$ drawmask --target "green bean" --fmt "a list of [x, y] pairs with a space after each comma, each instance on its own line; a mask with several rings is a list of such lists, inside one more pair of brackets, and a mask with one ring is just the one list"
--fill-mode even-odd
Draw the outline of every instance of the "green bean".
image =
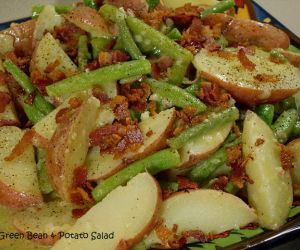
[[[27, 75], [21, 70], [9, 59], [6, 59], [3, 64], [6, 69], [13, 77], [24, 90], [28, 95], [29, 95], [35, 92], [35, 88], [34, 86]], [[34, 105], [44, 114], [48, 114], [49, 113], [53, 110], [53, 106], [49, 103], [37, 92], [35, 95], [34, 101]], [[28, 106], [27, 109], [29, 110]]]
[[45, 160], [46, 155], [45, 151], [38, 149], [38, 160], [37, 167], [38, 173], [39, 187], [43, 195], [44, 194], [48, 194], [52, 192], [53, 190], [53, 189], [49, 181], [46, 167]]
[[292, 136], [294, 137], [298, 137], [296, 138], [300, 137], [300, 121], [297, 121], [293, 129]]
[[47, 92], [49, 96], [61, 96], [72, 93], [89, 89], [95, 85], [102, 85], [111, 82], [130, 77], [137, 76], [150, 73], [151, 69], [151, 63], [147, 60], [135, 60], [133, 61], [125, 62], [114, 65], [107, 66], [90, 72], [85, 72], [75, 76], [67, 78], [61, 81], [55, 83], [46, 87]]
[[277, 59], [281, 62], [283, 63], [287, 61], [286, 57], [281, 53], [279, 49], [275, 48], [276, 49], [272, 49], [270, 53], [270, 56]]
[[[74, 8], [72, 6], [60, 5], [55, 5], [57, 6], [53, 6], [55, 7], [55, 11], [59, 14], [62, 14], [70, 11]], [[40, 14], [43, 11], [44, 7], [43, 5], [33, 5], [32, 8], [32, 18], [37, 18]]]
[[[117, 20], [118, 15], [120, 11], [119, 10], [119, 9], [114, 6], [107, 4], [105, 4], [100, 7], [99, 12], [102, 17], [108, 21], [111, 21], [115, 23]], [[124, 14], [125, 16], [125, 13]]]
[[214, 13], [223, 13], [228, 10], [234, 7], [235, 3], [234, 4], [234, 0], [224, 0], [218, 3], [214, 6], [207, 9], [201, 12], [200, 16], [201, 18], [205, 18], [208, 15]]
[[21, 106], [22, 106], [26, 115], [30, 121], [34, 124], [35, 124], [42, 119], [45, 115], [38, 109], [37, 109], [35, 105], [31, 105], [24, 102], [26, 101], [22, 100], [21, 102]]
[[290, 51], [296, 53], [300, 53], [300, 49], [294, 46], [295, 45], [290, 45], [288, 49]]
[[151, 10], [155, 9], [158, 4], [159, 4], [160, 0], [147, 0], [148, 5], [150, 10]]
[[213, 113], [209, 115], [208, 119], [207, 119], [201, 123], [189, 128], [188, 128], [176, 137], [169, 139], [168, 144], [171, 148], [179, 149], [180, 148], [186, 143], [193, 138], [199, 136], [204, 133], [211, 129], [213, 129], [221, 126], [227, 123], [232, 122], [238, 119], [239, 117], [239, 111], [236, 107], [232, 107], [227, 109], [226, 109], [218, 113]]
[[98, 9], [98, 8], [97, 4], [95, 0], [84, 0], [84, 4], [87, 6], [91, 8]]
[[299, 117], [298, 118], [298, 114], [297, 110], [293, 109], [289, 109], [289, 110], [283, 112], [278, 118], [272, 126], [273, 131], [278, 141], [283, 144], [287, 142], [290, 137], [297, 122]]
[[230, 166], [229, 167], [225, 161], [224, 164], [219, 166], [218, 167], [214, 172], [213, 171], [209, 177], [209, 179], [213, 179], [223, 175], [223, 176], [226, 175], [224, 176], [229, 176], [232, 170], [232, 168]]
[[170, 82], [176, 84], [180, 84], [184, 78], [187, 69], [189, 65], [193, 58], [193, 55], [187, 50], [182, 47], [174, 41], [169, 38], [157, 30], [151, 27], [142, 21], [129, 15], [126, 19], [129, 28], [133, 34], [136, 42], [139, 47], [143, 53], [152, 53], [154, 49], [159, 50], [160, 54], [167, 55], [173, 58], [174, 62], [169, 74]]
[[93, 38], [90, 43], [91, 43], [92, 49], [93, 59], [97, 58], [100, 52], [105, 49], [105, 47], [109, 45], [112, 41], [112, 39], [111, 38], [101, 37], [96, 37], [98, 38]]
[[280, 102], [279, 104], [282, 111], [290, 109], [297, 109], [295, 97], [294, 96], [290, 96], [290, 97]]
[[219, 39], [218, 38], [217, 42], [221, 47], [222, 51], [223, 50], [228, 47], [229, 43], [226, 38], [222, 35], [221, 35]]
[[159, 183], [161, 187], [162, 190], [172, 190], [174, 192], [178, 191], [179, 186], [178, 182], [168, 181], [159, 181]]
[[157, 152], [141, 160], [135, 162], [131, 164], [114, 175], [106, 179], [99, 183], [97, 187], [92, 191], [93, 198], [98, 202], [102, 200], [109, 193], [116, 188], [121, 185], [125, 185], [128, 181], [138, 174], [146, 171], [153, 175], [157, 174], [159, 172], [178, 166], [180, 163], [180, 157], [177, 151], [172, 149], [166, 149]]
[[195, 96], [196, 91], [197, 91], [199, 90], [201, 86], [201, 82], [199, 82], [201, 81], [197, 82], [184, 89], [184, 90], [190, 94], [191, 94]]
[[208, 158], [204, 161], [201, 162], [194, 167], [188, 175], [188, 177], [192, 180], [200, 183], [204, 183], [219, 167], [224, 165], [227, 161], [227, 155], [224, 148], [221, 148]]
[[134, 110], [133, 109], [129, 109], [130, 115], [132, 120], [135, 120], [140, 121], [141, 115], [141, 113]]
[[178, 107], [183, 108], [187, 106], [190, 106], [196, 109], [198, 113], [205, 111], [206, 107], [206, 105], [197, 98], [191, 94], [190, 94], [183, 89], [180, 88], [174, 85], [163, 82], [157, 81], [153, 79], [147, 79], [146, 81], [150, 86], [152, 92], [156, 93], [159, 97], [164, 98], [171, 102], [174, 106]]
[[88, 64], [88, 60], [92, 58], [91, 57], [90, 53], [88, 49], [88, 37], [85, 35], [83, 35], [79, 37], [78, 46], [78, 62], [79, 68], [81, 71], [85, 71], [86, 65]]
[[182, 36], [180, 32], [177, 28], [173, 28], [170, 32], [167, 33], [167, 36], [171, 39], [175, 41], [180, 40]]
[[240, 189], [234, 182], [230, 181], [229, 181], [225, 187], [224, 190], [225, 192], [230, 193], [235, 195]]
[[268, 125], [271, 125], [273, 122], [274, 115], [275, 111], [275, 109], [274, 105], [270, 104], [262, 104], [257, 107], [256, 112]]

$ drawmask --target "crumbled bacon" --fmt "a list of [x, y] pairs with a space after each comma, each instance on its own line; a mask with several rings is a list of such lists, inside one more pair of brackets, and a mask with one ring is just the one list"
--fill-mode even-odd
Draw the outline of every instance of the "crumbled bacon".
[[200, 90], [196, 91], [196, 96], [200, 99], [212, 106], [217, 107], [224, 107], [224, 108], [228, 107], [229, 104], [228, 103], [230, 99], [231, 95], [225, 92], [216, 84], [208, 82], [203, 82]]
[[127, 84], [122, 85], [120, 89], [121, 95], [125, 96], [127, 98], [129, 106], [134, 110], [138, 112], [143, 112], [146, 110], [147, 106], [147, 99], [150, 95], [151, 94], [150, 87], [149, 85], [145, 83], [141, 83], [138, 87], [135, 87], [131, 84], [127, 83]]
[[175, 10], [172, 14], [172, 18], [174, 21], [177, 27], [181, 27], [182, 28], [188, 27], [192, 22], [192, 20], [199, 17], [201, 12], [203, 9], [202, 8], [191, 4], [192, 3], [188, 3], [183, 6], [175, 9]]
[[208, 116], [206, 114], [204, 115], [197, 115], [197, 110], [193, 107], [189, 106], [185, 106], [181, 111], [177, 111], [176, 113], [177, 117], [181, 119], [184, 123], [190, 126], [192, 126], [196, 124], [200, 123], [207, 119]]
[[68, 103], [70, 106], [70, 107], [74, 109], [80, 107], [82, 103], [82, 100], [81, 99], [76, 97], [72, 97], [68, 102]]
[[9, 156], [5, 157], [5, 161], [11, 161], [13, 160], [24, 153], [24, 152], [31, 143], [33, 138], [35, 134], [34, 128], [26, 131], [21, 139], [15, 146], [12, 150]]
[[122, 62], [128, 61], [129, 60], [129, 56], [125, 53], [119, 50], [115, 50], [113, 51], [101, 51], [98, 56], [98, 58], [99, 66], [102, 67], [115, 64]]
[[49, 64], [45, 69], [44, 71], [45, 73], [49, 73], [53, 71], [58, 67], [60, 63], [59, 60], [55, 60], [54, 62]]
[[143, 18], [144, 22], [148, 24], [156, 29], [159, 29], [164, 20], [172, 14], [171, 10], [168, 9], [164, 6], [160, 4], [155, 8], [155, 10], [154, 11], [146, 13], [142, 18]]
[[100, 65], [98, 59], [99, 58], [95, 59], [89, 63], [87, 64], [86, 69], [90, 70], [90, 71], [100, 68]]
[[180, 42], [181, 45], [192, 52], [194, 54], [198, 53], [203, 46], [203, 41], [204, 43], [205, 39], [202, 35], [202, 30], [203, 26], [201, 20], [198, 18], [194, 18], [191, 25], [187, 30], [183, 32], [181, 41]]
[[233, 126], [233, 130], [237, 138], [239, 138], [241, 136], [241, 132], [239, 127], [235, 124]]
[[158, 80], [167, 76], [168, 69], [173, 65], [173, 60], [171, 57], [167, 56], [163, 55], [165, 56], [161, 56], [158, 60], [152, 61], [152, 64], [151, 73], [154, 78]]
[[198, 183], [195, 182], [188, 179], [188, 178], [181, 176], [177, 176], [178, 184], [178, 189], [180, 190], [193, 189], [197, 189], [199, 188]]
[[156, 109], [157, 111], [157, 106], [155, 101], [151, 101], [149, 104], [149, 109], [151, 116], [153, 116], [157, 115]]
[[72, 217], [76, 219], [80, 218], [81, 217], [88, 212], [89, 208], [76, 208], [78, 209], [73, 209], [72, 212]]
[[256, 82], [261, 83], [275, 83], [279, 82], [280, 79], [275, 75], [267, 74], [258, 74], [253, 77]]
[[29, 94], [27, 98], [26, 98], [24, 102], [27, 104], [32, 105], [35, 99], [36, 94], [37, 93], [33, 92]]
[[264, 139], [260, 138], [258, 138], [255, 143], [255, 146], [259, 146], [263, 144], [264, 143]]
[[288, 149], [286, 146], [282, 145], [279, 146], [281, 146], [280, 157], [282, 168], [286, 171], [292, 168], [293, 168], [293, 153], [289, 150]]
[[3, 113], [5, 111], [6, 107], [11, 101], [11, 97], [9, 93], [0, 91], [0, 113]]
[[85, 186], [85, 185], [87, 178], [87, 168], [84, 166], [79, 166], [81, 167], [77, 167], [73, 172], [73, 180], [72, 184], [73, 188], [81, 187]]
[[30, 77], [33, 83], [39, 90], [43, 95], [47, 95], [46, 87], [54, 82], [53, 81], [53, 80], [46, 76], [41, 74], [38, 70], [35, 69], [31, 71]]
[[107, 95], [107, 94], [103, 92], [100, 88], [93, 88], [92, 92], [93, 96], [97, 98], [102, 104], [107, 104], [110, 100], [110, 99]]
[[192, 230], [190, 231], [186, 231], [182, 233], [183, 237], [187, 239], [187, 238], [191, 237], [195, 239], [200, 242], [205, 242], [207, 241], [207, 237], [206, 236], [202, 231], [198, 230]]
[[243, 66], [245, 68], [250, 71], [256, 70], [255, 69], [256, 65], [250, 60], [249, 59], [246, 54], [245, 49], [241, 48], [238, 51], [238, 58], [241, 63]]
[[29, 71], [30, 56], [21, 56], [16, 54], [16, 51], [12, 51], [4, 54], [4, 57], [9, 59], [15, 64], [22, 70], [26, 73], [30, 72]]
[[8, 120], [0, 119], [0, 127], [3, 126], [16, 126], [20, 125], [18, 121], [16, 120]]
[[157, 236], [163, 244], [164, 245], [168, 245], [169, 240], [171, 239], [174, 233], [173, 234], [172, 230], [168, 229], [165, 224], [163, 220], [161, 219], [158, 223], [158, 224], [155, 229], [155, 232]]
[[217, 180], [217, 181], [213, 183], [212, 188], [212, 189], [219, 190], [224, 190], [229, 181], [228, 177], [226, 176], [220, 176]]
[[129, 105], [128, 102], [127, 98], [124, 96], [119, 95], [117, 96], [111, 100], [110, 105], [114, 112], [115, 116], [115, 118], [119, 121], [124, 121], [128, 118], [130, 118], [130, 114], [128, 108]]

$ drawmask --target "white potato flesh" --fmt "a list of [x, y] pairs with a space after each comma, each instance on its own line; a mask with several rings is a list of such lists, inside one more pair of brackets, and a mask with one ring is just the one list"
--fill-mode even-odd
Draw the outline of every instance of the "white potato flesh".
[[63, 17], [56, 13], [55, 8], [54, 6], [50, 5], [46, 5], [43, 9], [38, 18], [37, 19], [35, 28], [33, 36], [35, 40], [39, 41], [40, 40], [41, 40], [45, 32], [45, 31], [52, 32], [55, 26], [60, 26], [64, 21]]
[[38, 206], [29, 208], [25, 210], [18, 212], [13, 215], [13, 223], [17, 230], [23, 233], [29, 232], [48, 235], [48, 237], [43, 239], [36, 239], [37, 242], [43, 245], [53, 245], [59, 238], [59, 232], [65, 232], [71, 228], [75, 223], [76, 219], [72, 217], [72, 211], [75, 207], [74, 205], [60, 200], [49, 202]]
[[288, 149], [293, 153], [294, 161], [294, 165], [293, 163], [294, 168], [291, 169], [291, 173], [292, 179], [294, 186], [294, 195], [299, 196], [300, 196], [300, 138], [293, 141], [288, 144]]
[[[42, 199], [38, 184], [36, 164], [35, 160], [34, 149], [32, 145], [28, 145], [23, 153], [12, 161], [7, 161], [3, 159], [11, 154], [12, 150], [24, 135], [24, 131], [14, 126], [5, 126], [0, 128], [0, 181], [3, 194], [1, 194], [0, 203], [14, 207], [25, 207], [31, 204], [37, 204], [42, 202]], [[4, 194], [8, 195], [7, 198]]]
[[11, 51], [14, 51], [14, 37], [10, 35], [4, 34], [0, 34], [0, 43], [1, 45], [0, 50], [0, 54], [4, 54]]
[[[89, 234], [90, 238], [80, 240], [63, 238], [55, 244], [52, 250], [61, 250], [70, 249], [74, 250], [91, 249], [105, 249], [109, 250], [118, 249], [129, 249], [143, 238], [145, 234], [149, 233], [155, 225], [159, 208], [161, 203], [161, 194], [160, 189], [155, 179], [147, 173], [143, 173], [138, 175], [128, 182], [126, 186], [121, 186], [112, 191], [104, 200], [92, 207], [85, 215], [78, 219], [76, 223], [68, 232], [76, 233], [85, 232]], [[91, 240], [91, 232], [113, 233], [114, 239], [102, 239]]]
[[[168, 134], [173, 123], [175, 118], [175, 109], [173, 108], [161, 112], [155, 116], [146, 118], [138, 125], [144, 137], [144, 142], [142, 146], [135, 152], [130, 152], [126, 154], [120, 159], [114, 159], [114, 154], [106, 154], [100, 155], [99, 147], [95, 147], [92, 149], [90, 151], [87, 158], [88, 174], [88, 180], [94, 180], [103, 179], [113, 174], [120, 169], [126, 166], [126, 163], [122, 160], [126, 159], [128, 163], [129, 162], [135, 160], [143, 158], [152, 153], [165, 147]], [[147, 133], [152, 131], [152, 134], [147, 136]]]
[[[247, 187], [248, 193], [249, 204], [257, 210], [259, 225], [265, 228], [274, 230], [277, 229], [284, 224], [287, 218], [293, 198], [292, 183], [289, 171], [284, 171], [281, 164], [280, 155], [280, 147], [270, 127], [260, 118], [254, 113], [248, 110], [244, 123], [244, 127], [242, 139], [243, 143], [243, 154], [246, 159], [249, 159], [246, 164], [246, 172], [250, 179], [254, 183], [248, 183]], [[264, 142], [260, 145], [257, 144], [258, 139]]]
[[212, 6], [218, 3], [218, 1], [216, 0], [162, 0], [162, 4], [167, 7], [173, 9], [178, 8], [190, 3], [190, 4], [198, 6], [203, 6], [201, 7], [208, 6], [206, 7]]
[[[6, 105], [4, 112], [0, 113], [0, 121], [3, 121], [5, 125], [6, 121], [10, 125], [12, 124], [17, 125], [19, 124], [19, 120], [17, 115], [13, 101], [10, 102], [10, 103]], [[8, 93], [8, 94], [10, 93], [8, 89], [5, 85], [0, 82], [0, 92]], [[1, 123], [0, 125], [1, 127]]]
[[[257, 218], [255, 211], [239, 198], [231, 194], [215, 190], [202, 189], [186, 192], [182, 192], [175, 194], [163, 202], [160, 212], [160, 217], [163, 221], [165, 226], [170, 230], [172, 230], [173, 226], [177, 224], [177, 234], [180, 235], [186, 231], [199, 230], [206, 234], [218, 234], [228, 230], [235, 229], [248, 225], [249, 223], [256, 222]], [[171, 248], [167, 243], [158, 238], [155, 228], [144, 240], [145, 245], [148, 247], [154, 247], [158, 245], [168, 248]]]
[[192, 140], [183, 146], [179, 151], [181, 158], [181, 163], [179, 168], [185, 168], [189, 167], [193, 165], [199, 161], [207, 157], [212, 153], [219, 148], [219, 147], [224, 141], [228, 135], [232, 127], [233, 123], [228, 123], [221, 127], [208, 131], [204, 134]]
[[83, 166], [86, 158], [89, 146], [89, 134], [95, 127], [96, 121], [100, 108], [100, 102], [95, 97], [91, 97], [83, 102], [79, 108], [75, 112], [75, 113], [66, 123], [58, 125], [56, 130], [51, 139], [48, 151], [46, 163], [49, 180], [55, 191], [59, 194], [61, 198], [67, 201], [71, 201], [70, 190], [72, 188], [74, 175], [74, 170], [79, 167]]
[[43, 74], [48, 75], [44, 72], [48, 65], [54, 63], [58, 61], [59, 63], [55, 70], [62, 72], [67, 76], [71, 76], [78, 71], [77, 67], [72, 61], [69, 57], [64, 51], [57, 40], [55, 40], [53, 36], [48, 32], [42, 39], [37, 46], [32, 58], [31, 65], [33, 65]]

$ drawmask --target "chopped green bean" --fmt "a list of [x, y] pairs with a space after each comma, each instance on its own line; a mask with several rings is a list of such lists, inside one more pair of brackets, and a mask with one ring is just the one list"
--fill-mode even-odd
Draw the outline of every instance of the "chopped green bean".
[[98, 6], [95, 0], [84, 0], [84, 4], [89, 7], [91, 8], [98, 9]]
[[273, 122], [274, 115], [275, 111], [275, 109], [274, 105], [270, 104], [262, 104], [257, 107], [256, 112], [268, 125], [271, 125]]
[[300, 49], [294, 46], [295, 45], [290, 45], [288, 49], [290, 51], [296, 53], [300, 53]]
[[155, 9], [158, 4], [159, 4], [160, 0], [147, 0], [148, 5], [150, 10], [151, 10]]
[[208, 15], [214, 13], [223, 13], [228, 10], [234, 7], [235, 3], [234, 4], [234, 0], [225, 0], [221, 1], [214, 6], [207, 9], [201, 12], [200, 17], [203, 18], [204, 18]]
[[221, 47], [222, 51], [223, 50], [228, 47], [229, 43], [226, 38], [222, 35], [221, 35], [219, 39], [218, 38], [217, 42]]
[[129, 109], [130, 115], [133, 121], [134, 120], [140, 121], [141, 115], [141, 113], [136, 111], [132, 109]]
[[157, 152], [141, 160], [135, 162], [131, 164], [114, 175], [100, 182], [96, 188], [92, 192], [94, 199], [98, 202], [102, 200], [109, 193], [116, 188], [121, 185], [125, 185], [128, 181], [138, 174], [146, 171], [153, 175], [157, 174], [159, 172], [178, 166], [180, 163], [180, 157], [177, 151], [172, 149], [166, 149]]
[[174, 85], [163, 82], [157, 81], [153, 79], [147, 79], [146, 81], [150, 86], [151, 90], [155, 93], [160, 97], [167, 99], [170, 102], [175, 106], [182, 108], [189, 106], [195, 108], [198, 113], [205, 111], [206, 107], [206, 105], [197, 98], [191, 94], [190, 94], [183, 89], [180, 88]]
[[184, 90], [190, 94], [191, 94], [195, 96], [196, 91], [197, 91], [199, 90], [201, 86], [201, 82], [199, 82], [201, 81], [197, 82], [184, 89]]
[[209, 115], [208, 119], [207, 119], [201, 123], [189, 128], [188, 128], [176, 137], [169, 139], [168, 143], [171, 148], [179, 149], [180, 148], [187, 142], [193, 138], [197, 136], [199, 136], [204, 133], [211, 129], [213, 129], [221, 126], [227, 123], [232, 122], [238, 119], [239, 117], [239, 111], [236, 107], [233, 107], [226, 109], [218, 113], [213, 113]]
[[79, 37], [78, 46], [78, 62], [79, 68], [81, 71], [85, 71], [86, 65], [88, 64], [88, 60], [92, 59], [91, 58], [90, 51], [89, 53], [88, 46], [88, 37], [85, 35], [83, 35]]
[[[58, 14], [62, 14], [70, 11], [74, 8], [72, 6], [60, 5], [55, 5], [54, 8], [55, 6], [55, 10]], [[44, 9], [44, 5], [33, 5], [32, 8], [32, 18], [37, 18], [43, 10]]]
[[171, 39], [175, 41], [180, 40], [182, 36], [180, 32], [177, 28], [173, 28], [170, 32], [167, 33], [167, 36]]
[[37, 166], [38, 174], [39, 186], [42, 193], [43, 194], [48, 194], [52, 192], [53, 190], [53, 189], [49, 181], [47, 171], [45, 162], [46, 152], [40, 149], [38, 149], [38, 161]]
[[125, 62], [114, 65], [107, 66], [90, 72], [85, 72], [75, 76], [67, 78], [59, 82], [53, 84], [46, 87], [47, 92], [49, 96], [61, 96], [72, 93], [89, 89], [95, 85], [100, 85], [115, 81], [122, 79], [141, 75], [150, 73], [151, 69], [151, 63], [147, 60], [135, 60], [133, 61]]
[[297, 122], [299, 118], [297, 110], [293, 109], [289, 109], [289, 110], [283, 112], [278, 118], [272, 126], [273, 131], [278, 141], [283, 144], [287, 142], [290, 137]]
[[297, 107], [295, 97], [291, 96], [290, 97], [280, 102], [279, 104], [282, 111], [290, 109], [297, 109]]
[[38, 109], [37, 109], [35, 105], [32, 105], [25, 103], [24, 99], [22, 102], [21, 100], [21, 105], [23, 108], [26, 115], [30, 121], [34, 124], [35, 124], [42, 119], [45, 115]]
[[226, 162], [222, 165], [218, 166], [218, 167], [214, 172], [213, 171], [209, 177], [209, 179], [213, 179], [218, 177], [221, 176], [229, 176], [232, 170], [232, 168], [226, 164]]
[[234, 182], [230, 181], [231, 182], [228, 182], [224, 189], [225, 192], [230, 193], [235, 195], [240, 189]]
[[38, 92], [35, 95], [34, 101], [33, 103], [36, 107], [38, 109], [45, 115], [49, 114], [54, 108], [50, 103], [46, 101], [42, 95]]
[[96, 37], [98, 38], [93, 38], [90, 43], [91, 43], [93, 55], [93, 58], [96, 59], [101, 51], [105, 49], [105, 47], [109, 45], [112, 41], [112, 39], [111, 38], [101, 37]]
[[[105, 4], [101, 6], [99, 10], [100, 15], [105, 19], [109, 21], [111, 21], [115, 23], [117, 20], [118, 14], [119, 16], [120, 10], [113, 5]], [[124, 12], [124, 16], [126, 15]]]
[[300, 137], [300, 121], [297, 121], [293, 129], [292, 135], [295, 139], [296, 138]]
[[178, 191], [178, 189], [179, 185], [178, 182], [168, 181], [159, 181], [159, 183], [161, 187], [162, 190], [170, 190], [174, 192]]
[[287, 61], [286, 57], [281, 53], [279, 49], [275, 48], [276, 49], [272, 49], [270, 53], [270, 56], [277, 59], [281, 62], [283, 63]]

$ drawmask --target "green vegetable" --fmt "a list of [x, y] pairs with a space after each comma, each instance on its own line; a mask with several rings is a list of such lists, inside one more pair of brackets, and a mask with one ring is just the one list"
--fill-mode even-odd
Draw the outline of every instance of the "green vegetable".
[[290, 51], [296, 53], [300, 53], [300, 49], [292, 45], [290, 45], [288, 49]]
[[78, 46], [78, 62], [79, 68], [81, 71], [85, 71], [86, 65], [88, 64], [88, 60], [91, 59], [91, 56], [88, 49], [88, 37], [85, 35], [83, 35], [79, 37]]
[[133, 61], [125, 62], [118, 64], [105, 67], [89, 72], [85, 72], [75, 76], [67, 78], [61, 81], [55, 83], [46, 87], [47, 92], [49, 96], [61, 96], [72, 93], [89, 89], [95, 85], [100, 85], [115, 81], [122, 79], [141, 75], [150, 73], [151, 69], [151, 63], [147, 60], [135, 60]]
[[179, 186], [178, 182], [166, 181], [159, 181], [159, 183], [161, 187], [162, 190], [170, 190], [174, 192], [177, 192], [179, 187]]
[[205, 111], [206, 107], [207, 106], [203, 103], [197, 98], [183, 89], [180, 88], [174, 85], [163, 82], [157, 81], [153, 79], [147, 79], [146, 82], [150, 85], [152, 92], [156, 93], [159, 97], [164, 98], [171, 102], [173, 105], [178, 107], [183, 108], [187, 106], [190, 106], [196, 109], [198, 113]]
[[148, 5], [150, 10], [151, 10], [155, 9], [158, 4], [159, 4], [160, 0], [147, 0]]
[[272, 49], [270, 53], [270, 56], [275, 58], [279, 59], [280, 62], [283, 63], [287, 61], [286, 57], [281, 53], [279, 49], [275, 48], [276, 49]]
[[49, 181], [47, 171], [45, 162], [46, 152], [42, 150], [38, 149], [38, 161], [37, 166], [38, 174], [39, 186], [42, 193], [43, 194], [48, 194], [52, 192], [53, 190], [53, 189]]
[[175, 41], [180, 40], [182, 36], [180, 32], [177, 28], [173, 28], [168, 34], [167, 32], [167, 37], [169, 37], [171, 39]]
[[105, 47], [111, 43], [112, 41], [112, 39], [110, 38], [100, 37], [96, 37], [98, 38], [93, 38], [90, 43], [91, 43], [93, 53], [93, 57], [94, 59], [97, 58], [100, 52], [105, 49]]
[[234, 184], [231, 180], [230, 183], [229, 181], [224, 189], [224, 191], [225, 191], [227, 192], [235, 195], [240, 189], [239, 187], [235, 185], [235, 182]]
[[229, 43], [226, 38], [222, 35], [221, 35], [219, 39], [218, 38], [217, 42], [221, 47], [222, 51], [223, 50], [228, 47]]
[[116, 188], [121, 185], [125, 185], [128, 181], [138, 174], [146, 171], [153, 175], [157, 174], [159, 172], [178, 166], [180, 163], [180, 157], [177, 151], [172, 149], [164, 149], [166, 150], [159, 151], [141, 160], [135, 162], [131, 164], [114, 175], [100, 182], [96, 188], [92, 192], [93, 198], [98, 202], [102, 200], [109, 193]]
[[172, 148], [178, 149], [180, 148], [187, 142], [193, 138], [199, 136], [204, 133], [208, 131], [209, 129], [213, 129], [221, 126], [227, 123], [232, 122], [238, 119], [239, 117], [239, 111], [236, 107], [232, 107], [227, 109], [226, 109], [218, 113], [213, 113], [209, 115], [208, 119], [207, 119], [201, 123], [189, 128], [188, 128], [176, 137], [171, 138], [168, 142], [169, 146]]
[[197, 82], [184, 89], [184, 90], [190, 94], [191, 94], [195, 96], [196, 91], [197, 91], [199, 90], [201, 86], [201, 82], [199, 82], [201, 81]]
[[[56, 5], [55, 7], [55, 11], [59, 14], [62, 14], [70, 11], [74, 8], [72, 6], [60, 5]], [[33, 5], [32, 8], [32, 18], [37, 18], [40, 14], [43, 11], [44, 7], [43, 5]]]
[[280, 107], [280, 108], [282, 111], [290, 109], [297, 109], [295, 97], [291, 96], [290, 97], [284, 100], [279, 103]]
[[125, 51], [125, 49], [122, 41], [120, 37], [118, 37], [116, 42], [113, 48], [115, 50], [121, 50]]
[[[35, 105], [31, 105], [24, 102], [24, 100], [20, 102], [23, 108], [26, 115], [30, 121], [34, 124], [35, 124], [39, 121], [45, 116]], [[27, 99], [25, 97], [21, 99]]]
[[84, 0], [84, 4], [87, 6], [91, 8], [98, 9], [98, 8], [97, 4], [95, 0]]
[[157, 30], [148, 25], [142, 21], [129, 15], [126, 19], [129, 28], [133, 34], [135, 40], [137, 44], [143, 53], [153, 53], [154, 50], [159, 50], [160, 55], [167, 55], [173, 58], [174, 62], [172, 67], [170, 71], [169, 78], [170, 82], [176, 84], [180, 84], [184, 78], [187, 68], [192, 60], [193, 56], [189, 51], [185, 49], [175, 42]]
[[132, 120], [135, 120], [140, 121], [141, 115], [141, 113], [131, 109], [129, 109], [130, 115]]
[[274, 115], [275, 111], [275, 109], [274, 105], [270, 104], [262, 104], [257, 107], [256, 112], [268, 125], [271, 125], [273, 122]]
[[[23, 99], [27, 99], [28, 95], [33, 94], [36, 90], [34, 86], [27, 75], [21, 70], [9, 59], [6, 59], [3, 64], [5, 68], [13, 77], [24, 90], [27, 94], [26, 98]], [[49, 113], [53, 110], [53, 106], [49, 103], [41, 96], [39, 92], [35, 93], [34, 103], [35, 107], [39, 110], [45, 115]], [[31, 117], [35, 117], [34, 120], [38, 117], [37, 112], [33, 112], [35, 108], [32, 108], [28, 107], [28, 104], [23, 107], [23, 108], [27, 110], [28, 110], [29, 113], [37, 113]]]
[[300, 121], [297, 121], [293, 129], [292, 134], [293, 137], [300, 137]]
[[[120, 14], [120, 10], [114, 6], [113, 5], [105, 4], [100, 7], [99, 12], [102, 17], [108, 21], [112, 21], [112, 22], [116, 23], [118, 15]], [[126, 15], [124, 12], [124, 16]]]
[[218, 166], [218, 167], [214, 172], [213, 171], [209, 177], [209, 179], [213, 179], [223, 175], [223, 176], [226, 175], [224, 176], [229, 176], [232, 170], [232, 168], [225, 163], [222, 165]]
[[297, 110], [293, 109], [289, 109], [289, 110], [283, 112], [278, 118], [272, 126], [273, 131], [277, 139], [280, 143], [286, 143], [292, 134], [294, 128], [299, 118]]
[[214, 6], [204, 10], [204, 11], [201, 12], [200, 17], [202, 18], [204, 18], [208, 15], [214, 13], [223, 13], [228, 10], [234, 7], [235, 3], [234, 4], [234, 0], [224, 0], [218, 3]]

